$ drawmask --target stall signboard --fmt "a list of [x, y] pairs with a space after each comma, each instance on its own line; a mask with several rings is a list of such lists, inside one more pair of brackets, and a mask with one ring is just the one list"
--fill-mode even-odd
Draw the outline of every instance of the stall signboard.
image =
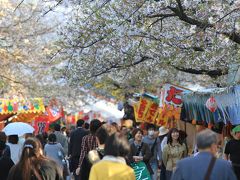
[[41, 134], [45, 132], [48, 132], [49, 128], [49, 124], [48, 117], [49, 116], [43, 115], [40, 116], [35, 118], [34, 123], [33, 125], [35, 129], [35, 133], [37, 134]]
[[75, 126], [76, 122], [76, 119], [74, 115], [67, 115], [66, 120], [68, 125], [69, 124], [74, 124]]
[[175, 107], [181, 107], [182, 105], [182, 100], [181, 95], [182, 93], [186, 93], [191, 92], [191, 90], [178, 86], [170, 84], [165, 84], [163, 88], [162, 94], [161, 95], [163, 103], [161, 104], [173, 105]]

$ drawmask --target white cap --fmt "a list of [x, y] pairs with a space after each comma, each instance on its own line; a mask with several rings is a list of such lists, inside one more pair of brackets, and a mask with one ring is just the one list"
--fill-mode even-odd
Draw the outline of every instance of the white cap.
[[159, 136], [161, 136], [166, 134], [170, 131], [168, 129], [163, 126], [162, 125], [159, 129]]

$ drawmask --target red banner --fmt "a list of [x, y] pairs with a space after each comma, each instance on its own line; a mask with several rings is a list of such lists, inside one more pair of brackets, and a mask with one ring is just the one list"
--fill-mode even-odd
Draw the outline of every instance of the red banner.
[[44, 132], [48, 132], [49, 128], [49, 124], [48, 117], [49, 116], [44, 115], [40, 116], [36, 118], [35, 117], [34, 125], [33, 125], [35, 129], [35, 133], [38, 134], [42, 134]]

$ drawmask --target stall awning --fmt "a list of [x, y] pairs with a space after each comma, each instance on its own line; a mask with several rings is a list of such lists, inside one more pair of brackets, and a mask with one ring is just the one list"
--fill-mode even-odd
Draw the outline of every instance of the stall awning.
[[4, 120], [12, 116], [12, 120], [15, 121], [29, 122], [37, 116], [45, 112], [45, 108], [43, 103], [43, 99], [41, 98], [32, 98], [28, 99], [17, 98], [13, 99], [0, 99], [0, 121]]

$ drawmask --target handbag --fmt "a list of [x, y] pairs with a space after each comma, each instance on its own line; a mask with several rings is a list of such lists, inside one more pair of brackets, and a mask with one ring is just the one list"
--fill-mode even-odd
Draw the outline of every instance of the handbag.
[[66, 177], [70, 175], [69, 165], [69, 161], [64, 157], [62, 160], [63, 168], [63, 176]]
[[63, 176], [65, 177], [70, 175], [69, 165], [69, 161], [65, 158], [63, 152], [59, 150], [58, 153], [58, 157], [61, 159], [63, 167]]
[[212, 157], [208, 167], [207, 171], [204, 177], [204, 180], [209, 180], [210, 178], [211, 173], [215, 163], [216, 159], [213, 155]]

